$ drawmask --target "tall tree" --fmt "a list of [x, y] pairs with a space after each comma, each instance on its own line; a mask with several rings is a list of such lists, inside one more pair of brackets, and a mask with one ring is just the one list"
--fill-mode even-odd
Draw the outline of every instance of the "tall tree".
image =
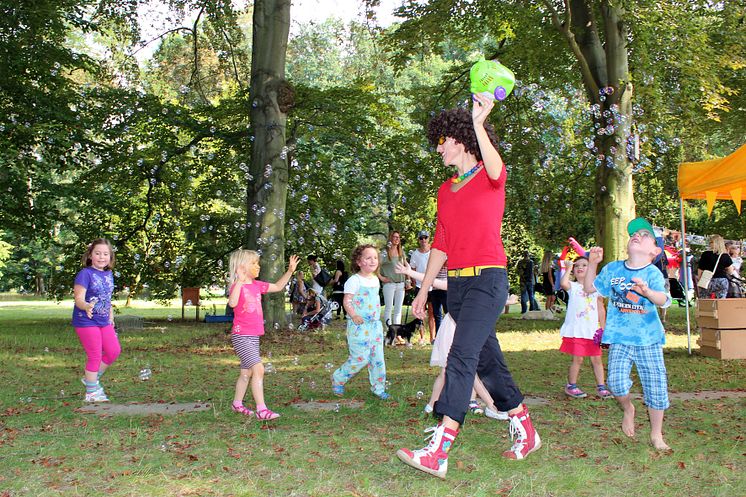
[[[294, 103], [294, 91], [285, 78], [285, 68], [290, 19], [290, 0], [255, 0], [254, 5], [250, 95], [251, 101], [252, 157], [250, 170], [256, 181], [247, 183], [247, 214], [256, 216], [247, 223], [246, 243], [269, 255], [269, 261], [265, 257], [262, 273], [263, 279], [276, 280], [284, 271], [284, 223], [289, 172], [286, 143], [286, 130], [287, 116]], [[284, 325], [286, 320], [283, 294], [271, 296], [264, 306], [266, 323]]]

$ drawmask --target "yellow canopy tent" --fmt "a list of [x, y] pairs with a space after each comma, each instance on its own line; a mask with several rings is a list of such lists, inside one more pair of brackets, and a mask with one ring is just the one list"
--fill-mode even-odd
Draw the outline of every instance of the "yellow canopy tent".
[[[733, 153], [724, 158], [698, 162], [683, 163], [679, 166], [678, 177], [678, 184], [680, 196], [680, 213], [681, 217], [683, 250], [686, 251], [686, 237], [683, 202], [686, 199], [703, 199], [707, 201], [708, 214], [711, 214], [716, 200], [733, 200], [740, 215], [743, 191], [746, 191], [746, 143]], [[691, 355], [691, 336], [689, 310], [689, 302], [687, 298], [687, 318], [688, 348]], [[688, 283], [689, 279], [688, 275], [684, 274], [686, 296], [689, 292]], [[686, 273], [688, 265], [682, 263], [682, 270]]]
[[746, 191], [746, 144], [745, 144], [728, 156], [724, 158], [699, 162], [682, 163], [679, 168], [678, 175], [678, 185], [681, 199], [703, 199], [707, 200], [708, 213], [712, 212], [715, 200], [733, 200], [739, 213], [741, 212], [741, 204], [743, 192]]

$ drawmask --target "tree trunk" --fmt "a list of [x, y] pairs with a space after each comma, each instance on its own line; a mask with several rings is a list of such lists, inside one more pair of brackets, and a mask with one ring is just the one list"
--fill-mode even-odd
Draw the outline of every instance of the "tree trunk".
[[44, 275], [40, 273], [36, 273], [35, 278], [35, 295], [42, 296], [46, 294], [46, 287]]
[[[260, 252], [262, 269], [260, 279], [275, 282], [285, 271], [284, 242], [284, 215], [287, 197], [288, 165], [285, 143], [287, 114], [292, 106], [293, 93], [290, 85], [284, 80], [286, 54], [290, 17], [290, 0], [255, 0], [254, 5], [251, 80], [250, 92], [251, 100], [251, 120], [253, 133], [252, 160], [250, 169], [252, 177], [247, 183], [247, 234], [246, 245]], [[286, 326], [285, 293], [267, 294], [263, 300], [265, 323], [266, 330]]]
[[[628, 64], [627, 29], [623, 20], [624, 10], [618, 3], [612, 5], [606, 0], [601, 0], [598, 11], [594, 11], [586, 0], [571, 0], [570, 5], [572, 16], [571, 29], [554, 18], [555, 24], [566, 37], [581, 67], [582, 78], [589, 100], [593, 106], [593, 117], [595, 134], [593, 151], [596, 155], [595, 227], [597, 243], [604, 248], [605, 262], [626, 258], [627, 224], [635, 215], [633, 187], [632, 164], [627, 149], [631, 134], [633, 86], [630, 81]], [[599, 26], [595, 18], [595, 12], [600, 12], [604, 25]], [[597, 32], [602, 27], [604, 31], [603, 44]]]
[[596, 230], [597, 238], [604, 248], [604, 258], [606, 262], [626, 258], [626, 247], [628, 238], [626, 226], [635, 216], [632, 167], [627, 148], [631, 133], [633, 86], [630, 81], [627, 44], [628, 36], [626, 25], [623, 19], [624, 11], [620, 3], [611, 4], [605, 0], [601, 4], [601, 12], [604, 19], [606, 67], [609, 80], [606, 90], [597, 95], [603, 110], [601, 118], [606, 120], [607, 133], [601, 137], [599, 149], [601, 154], [597, 177], [601, 184], [596, 191]]

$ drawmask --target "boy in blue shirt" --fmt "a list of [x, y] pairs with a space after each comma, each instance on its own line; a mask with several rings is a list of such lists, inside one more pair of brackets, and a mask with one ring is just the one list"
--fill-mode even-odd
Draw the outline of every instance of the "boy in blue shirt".
[[628, 258], [624, 261], [613, 261], [606, 265], [597, 276], [597, 266], [603, 259], [603, 247], [594, 247], [590, 250], [588, 266], [583, 289], [588, 293], [595, 291], [609, 299], [606, 325], [601, 342], [610, 344], [608, 360], [608, 386], [623, 409], [622, 430], [628, 437], [635, 437], [634, 419], [635, 409], [629, 394], [632, 383], [630, 376], [632, 364], [635, 364], [643, 389], [645, 403], [648, 409], [651, 426], [651, 442], [657, 450], [671, 450], [663, 439], [662, 430], [664, 412], [669, 406], [667, 387], [667, 374], [663, 359], [662, 347], [665, 342], [664, 329], [657, 312], [656, 305], [665, 308], [671, 305], [671, 297], [666, 289], [662, 272], [651, 263], [660, 252], [652, 226], [644, 218], [636, 218], [629, 223], [627, 228], [630, 238], [627, 246]]

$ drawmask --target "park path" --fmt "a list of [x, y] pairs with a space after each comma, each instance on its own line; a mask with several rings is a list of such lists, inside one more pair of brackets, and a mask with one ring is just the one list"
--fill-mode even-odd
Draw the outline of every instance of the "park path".
[[[114, 415], [148, 415], [152, 414], [169, 415], [192, 412], [211, 410], [213, 405], [209, 403], [199, 402], [195, 403], [159, 403], [95, 404], [85, 405], [75, 410], [85, 414]], [[670, 400], [695, 401], [708, 401], [730, 399], [739, 399], [746, 398], [746, 391], [702, 391], [698, 392], [669, 392]], [[365, 405], [363, 401], [353, 400], [341, 400], [337, 402], [299, 402], [291, 405], [296, 408], [305, 411], [324, 411], [336, 409], [340, 406], [349, 409], [360, 409]], [[523, 400], [529, 406], [546, 405], [559, 399], [555, 398], [533, 396], [528, 396]], [[642, 394], [633, 394], [633, 399], [642, 400]], [[577, 398], [571, 401], [578, 402]]]

